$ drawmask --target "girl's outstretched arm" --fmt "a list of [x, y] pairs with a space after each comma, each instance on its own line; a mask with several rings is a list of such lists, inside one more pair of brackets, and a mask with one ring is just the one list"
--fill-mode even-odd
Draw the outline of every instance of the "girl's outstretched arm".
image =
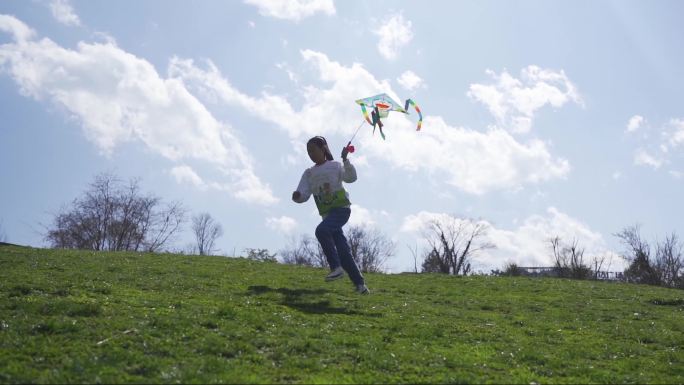
[[302, 203], [306, 202], [309, 198], [311, 194], [309, 183], [309, 170], [306, 170], [303, 174], [298, 185], [297, 189], [293, 192], [292, 196], [292, 200], [297, 203]]
[[342, 180], [347, 183], [351, 183], [357, 180], [357, 174], [355, 168], [348, 159], [344, 159], [343, 162], [343, 167]]

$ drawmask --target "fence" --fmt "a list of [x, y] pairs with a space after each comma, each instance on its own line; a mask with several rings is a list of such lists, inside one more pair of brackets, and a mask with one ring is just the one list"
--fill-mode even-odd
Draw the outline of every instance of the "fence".
[[[558, 269], [555, 267], [518, 267], [518, 269], [523, 276], [533, 276], [558, 277]], [[594, 278], [598, 280], [610, 280], [615, 281], [624, 280], [624, 272], [602, 271], [597, 271]]]

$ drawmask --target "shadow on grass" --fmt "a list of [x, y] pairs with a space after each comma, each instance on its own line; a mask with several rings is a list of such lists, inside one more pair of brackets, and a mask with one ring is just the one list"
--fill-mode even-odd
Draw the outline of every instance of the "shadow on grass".
[[666, 306], [677, 306], [684, 307], [684, 299], [667, 300], [661, 299], [655, 299], [650, 302], [655, 305]]
[[376, 317], [380, 317], [381, 313], [365, 313], [343, 307], [333, 307], [329, 300], [313, 301], [307, 301], [306, 296], [318, 296], [329, 292], [323, 289], [300, 289], [274, 288], [258, 285], [260, 286], [248, 286], [248, 293], [251, 295], [257, 295], [269, 293], [278, 293], [284, 295], [281, 304], [302, 312], [312, 314], [334, 314], [357, 315]]

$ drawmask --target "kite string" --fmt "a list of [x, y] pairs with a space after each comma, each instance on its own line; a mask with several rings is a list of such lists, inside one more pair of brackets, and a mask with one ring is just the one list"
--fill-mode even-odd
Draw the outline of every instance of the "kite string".
[[359, 125], [354, 134], [350, 140], [347, 146], [351, 145], [351, 143], [355, 137], [362, 126], [364, 125], [365, 121], [366, 120], [362, 120], [361, 124]]

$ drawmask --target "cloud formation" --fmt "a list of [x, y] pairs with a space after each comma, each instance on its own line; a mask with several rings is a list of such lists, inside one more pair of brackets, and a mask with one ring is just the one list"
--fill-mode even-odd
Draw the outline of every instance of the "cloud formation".
[[139, 140], [150, 149], [174, 162], [189, 160], [201, 161], [218, 169], [230, 181], [222, 185], [237, 198], [260, 204], [270, 204], [277, 201], [269, 187], [254, 174], [252, 158], [228, 125], [215, 119], [200, 101], [192, 95], [179, 79], [161, 77], [149, 62], [125, 51], [112, 42], [103, 44], [79, 42], [75, 50], [63, 48], [48, 38], [33, 40], [30, 28], [16, 18], [4, 16], [0, 20], [0, 28], [13, 34], [16, 41], [0, 46], [0, 73], [6, 73], [15, 81], [23, 95], [38, 100], [47, 100], [62, 108], [81, 123], [85, 136], [105, 154], [110, 154], [118, 144]]
[[642, 116], [638, 115], [634, 115], [628, 122], [626, 132], [631, 133], [636, 131], [645, 124], [645, 120]]
[[170, 171], [171, 175], [174, 177], [177, 183], [182, 184], [188, 183], [193, 185], [197, 187], [201, 190], [207, 190], [207, 185], [197, 173], [189, 166], [184, 165], [173, 167]]
[[[351, 126], [363, 118], [353, 102], [360, 95], [369, 95], [383, 89], [390, 89], [389, 82], [376, 80], [361, 64], [355, 63], [350, 67], [345, 67], [338, 63], [330, 60], [325, 54], [310, 50], [301, 50], [301, 56], [305, 64], [312, 68], [319, 81], [328, 84], [332, 84], [330, 88], [320, 88], [310, 85], [303, 85], [300, 90], [304, 100], [301, 109], [296, 110], [286, 97], [265, 92], [256, 97], [245, 94], [234, 86], [230, 82], [210, 60], [200, 65], [191, 60], [172, 59], [169, 71], [171, 75], [180, 79], [196, 94], [210, 100], [215, 100], [231, 105], [240, 107], [254, 116], [272, 123], [285, 132], [294, 140], [298, 140], [323, 133], [329, 135], [338, 133], [351, 134], [355, 128]], [[300, 77], [288, 70], [288, 75], [292, 79]], [[284, 68], [288, 66], [279, 65]]]
[[397, 80], [398, 83], [404, 88], [410, 91], [412, 91], [420, 87], [424, 87], [424, 80], [417, 75], [412, 71], [408, 70], [403, 72]]
[[[638, 141], [637, 147], [634, 151], [633, 158], [633, 163], [638, 166], [646, 166], [656, 170], [662, 167], [671, 165], [673, 167], [678, 165], [676, 159], [681, 158], [684, 154], [681, 150], [684, 145], [684, 120], [679, 118], [673, 118], [663, 125], [653, 127], [647, 123], [646, 119], [638, 115], [634, 115], [628, 122], [626, 131], [632, 139]], [[681, 176], [682, 171], [669, 169], [668, 173], [677, 179]]]
[[674, 149], [684, 145], [684, 120], [680, 119], [671, 119], [668, 125], [669, 129], [665, 132], [666, 144], [670, 149]]
[[396, 58], [400, 49], [411, 41], [413, 37], [412, 24], [410, 20], [405, 20], [402, 13], [392, 15], [389, 19], [384, 21], [380, 27], [372, 32], [380, 38], [377, 46], [379, 52], [385, 59], [392, 60]]
[[35, 31], [22, 22], [16, 18], [12, 16], [8, 15], [0, 14], [0, 31], [6, 32], [12, 35], [14, 40], [18, 42], [24, 42], [31, 39], [35, 36]]
[[[181, 168], [172, 173], [177, 179], [200, 186], [227, 190], [237, 198], [269, 205], [277, 201], [269, 187], [254, 174], [253, 160], [230, 126], [215, 119], [198, 97], [239, 106], [285, 131], [294, 140], [321, 133], [322, 126], [325, 135], [350, 135], [360, 118], [358, 110], [350, 103], [358, 97], [384, 91], [396, 97], [388, 82], [378, 80], [359, 63], [347, 67], [329, 59], [325, 54], [310, 50], [301, 51], [303, 61], [315, 71], [321, 86], [305, 85], [300, 88], [305, 101], [300, 110], [295, 110], [285, 97], [264, 92], [258, 97], [249, 96], [234, 87], [209, 60], [202, 68], [189, 59], [174, 58], [170, 60], [167, 79], [160, 76], [149, 62], [124, 51], [111, 42], [104, 44], [79, 43], [76, 50], [65, 49], [48, 39], [26, 40], [32, 36], [31, 29], [12, 17], [0, 19], [0, 26], [14, 34], [16, 43], [0, 46], [0, 65], [18, 84], [22, 93], [37, 100], [47, 99], [63, 107], [82, 122], [85, 135], [105, 153], [111, 153], [117, 144], [138, 140], [165, 157], [177, 162], [192, 159], [207, 162], [218, 168], [231, 182], [206, 182]], [[569, 170], [568, 161], [552, 157], [545, 144], [537, 139], [521, 144], [504, 130], [496, 128], [483, 132], [448, 125], [441, 117], [427, 115], [424, 122], [424, 130], [418, 135], [414, 130], [415, 123], [406, 116], [389, 116], [388, 121], [392, 127], [392, 145], [375, 140], [369, 134], [358, 137], [368, 155], [388, 162], [397, 167], [414, 172], [427, 172], [466, 192], [480, 194], [499, 189], [516, 189], [527, 183], [535, 183], [565, 176]], [[553, 74], [536, 71], [535, 78], [554, 79]]]
[[68, 0], [52, 0], [50, 3], [50, 9], [54, 18], [59, 22], [65, 25], [70, 26], [78, 26], [82, 24], [79, 17], [74, 11], [72, 6]]
[[482, 194], [496, 190], [518, 189], [524, 185], [565, 177], [571, 169], [568, 160], [552, 157], [544, 142], [534, 139], [521, 144], [504, 129], [492, 128], [484, 132], [447, 124], [440, 116], [426, 116], [423, 122], [423, 130], [419, 133], [415, 132], [414, 124], [407, 119], [393, 122], [391, 145], [381, 141], [369, 141], [363, 144], [365, 151], [378, 158], [386, 160], [394, 166], [412, 172], [426, 172], [465, 192], [473, 194]]
[[665, 159], [659, 156], [651, 154], [647, 150], [643, 149], [637, 149], [634, 154], [634, 165], [650, 166], [654, 169], [658, 169], [665, 163]]
[[297, 221], [291, 217], [285, 216], [279, 217], [270, 217], [266, 219], [266, 225], [270, 228], [283, 234], [287, 235], [292, 234], [297, 227]]
[[296, 22], [320, 12], [333, 16], [336, 12], [333, 0], [245, 0], [246, 4], [256, 6], [262, 16], [270, 17], [294, 21]]
[[514, 78], [505, 69], [500, 75], [488, 69], [486, 73], [494, 80], [494, 84], [472, 84], [467, 94], [472, 99], [484, 104], [495, 118], [498, 125], [514, 133], [526, 133], [531, 130], [535, 112], [548, 104], [554, 107], [560, 107], [569, 102], [574, 102], [583, 106], [583, 101], [574, 84], [568, 79], [563, 70], [559, 71], [544, 69], [534, 65], [530, 65], [522, 70], [520, 79]]
[[[563, 177], [571, 170], [567, 160], [555, 158], [549, 152], [545, 143], [539, 140], [529, 140], [525, 143], [519, 142], [505, 130], [496, 127], [483, 132], [461, 127], [450, 126], [439, 116], [424, 115], [423, 131], [416, 134], [414, 117], [397, 114], [388, 116], [386, 122], [391, 125], [391, 141], [379, 141], [370, 135], [359, 135], [356, 140], [363, 145], [365, 154], [385, 161], [396, 167], [412, 172], [427, 172], [466, 192], [480, 194], [494, 190], [519, 188], [528, 183], [535, 183]], [[285, 97], [264, 92], [258, 97], [246, 95], [231, 84], [210, 61], [200, 67], [190, 60], [172, 60], [169, 73], [180, 80], [196, 94], [231, 105], [236, 105], [283, 130], [294, 140], [299, 141], [309, 136], [323, 134], [327, 136], [341, 135], [346, 139], [352, 135], [361, 118], [361, 114], [351, 102], [361, 96], [385, 91], [397, 99], [388, 82], [378, 80], [359, 63], [346, 66], [331, 60], [324, 53], [304, 49], [301, 54], [305, 64], [313, 68], [319, 80], [316, 84], [301, 85], [304, 101], [300, 110], [296, 110]]]
[[376, 222], [374, 218], [377, 218], [378, 216], [371, 213], [371, 210], [353, 203], [351, 206], [351, 215], [348, 224], [350, 226], [375, 226]]

